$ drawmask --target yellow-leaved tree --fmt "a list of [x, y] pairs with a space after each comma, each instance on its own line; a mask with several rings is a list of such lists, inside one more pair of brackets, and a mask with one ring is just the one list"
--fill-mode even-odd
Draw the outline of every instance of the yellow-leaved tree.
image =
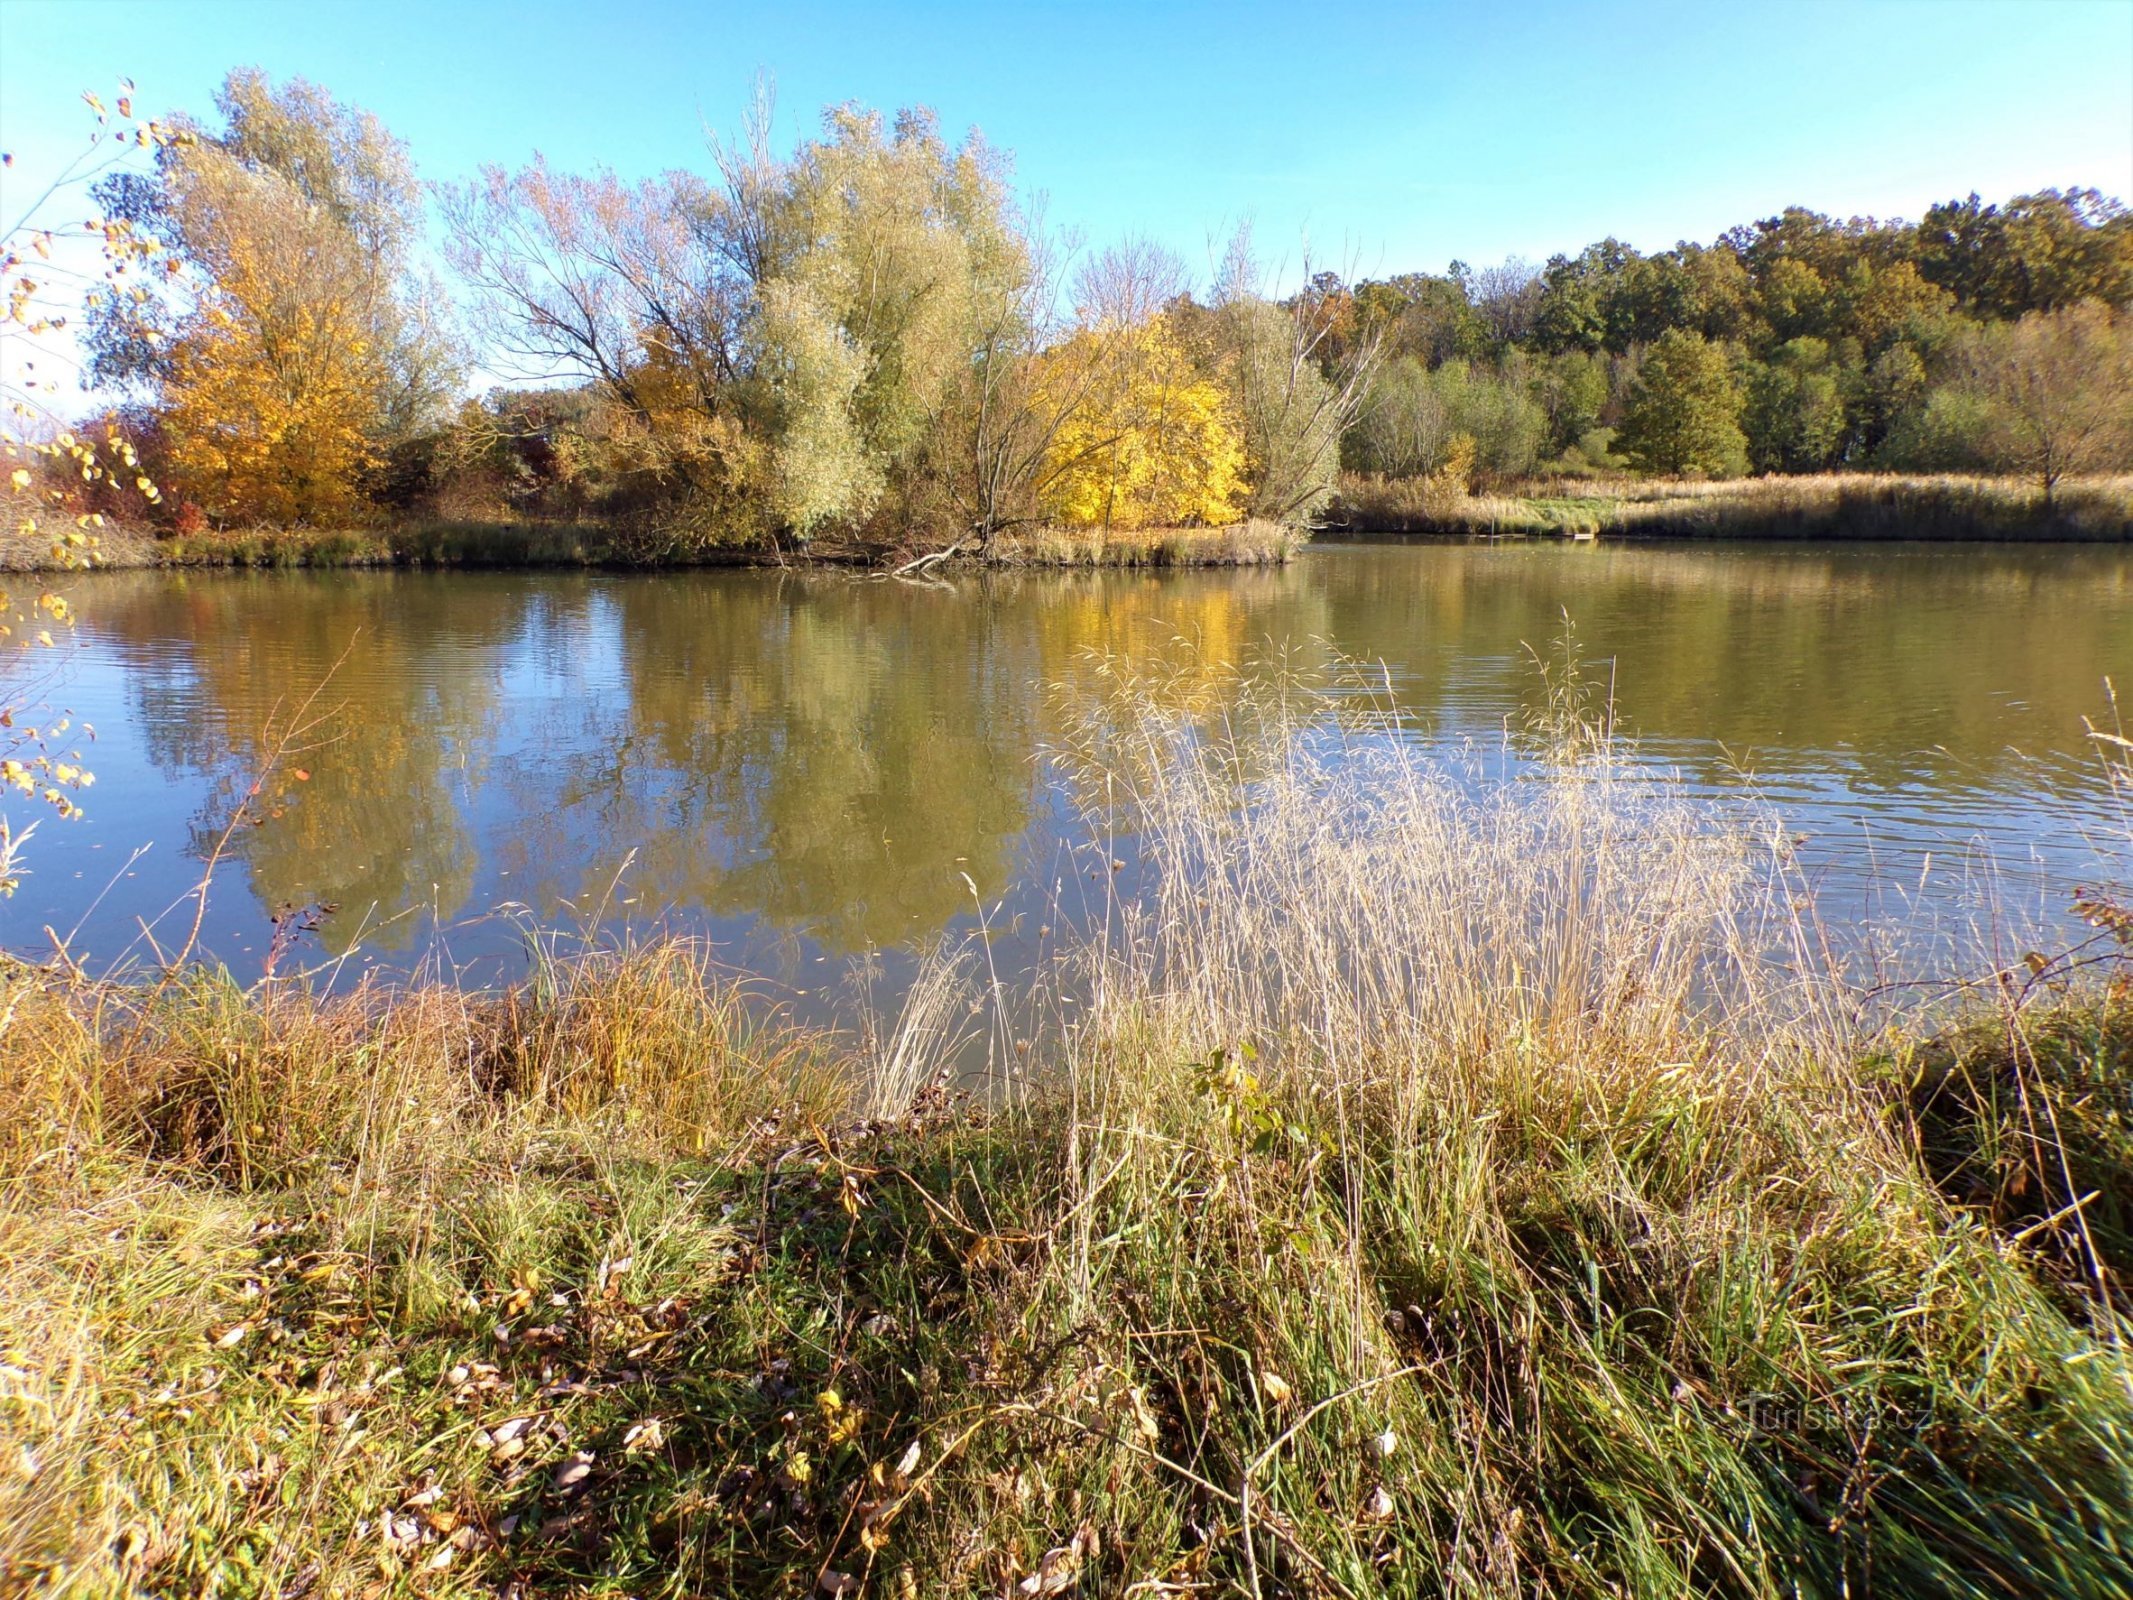
[[1223, 526], [1238, 521], [1247, 492], [1247, 457], [1238, 423], [1224, 390], [1201, 374], [1165, 319], [1159, 316], [1117, 334], [1085, 329], [1038, 357], [1038, 386], [1068, 397], [1038, 477], [1038, 497], [1047, 515], [1066, 525], [1130, 529], [1185, 525]]

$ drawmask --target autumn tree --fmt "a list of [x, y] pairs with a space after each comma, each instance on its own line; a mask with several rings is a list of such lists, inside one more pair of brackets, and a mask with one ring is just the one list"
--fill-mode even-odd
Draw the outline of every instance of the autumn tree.
[[1223, 525], [1237, 521], [1247, 495], [1245, 446], [1224, 390], [1201, 375], [1166, 320], [1157, 316], [1125, 330], [1117, 353], [1097, 348], [1107, 334], [1087, 328], [1039, 359], [1039, 388], [1067, 386], [1071, 393], [1056, 404], [1062, 419], [1051, 440], [1038, 489], [1046, 511], [1061, 524], [1132, 529], [1187, 524]]
[[661, 440], [692, 436], [720, 440], [729, 465], [743, 436], [758, 444], [759, 493], [778, 525], [799, 536], [862, 524], [891, 502], [905, 508], [957, 473], [940, 448], [980, 366], [1023, 359], [1033, 343], [1023, 300], [1032, 267], [1002, 158], [975, 135], [951, 146], [928, 111], [907, 110], [892, 120], [850, 105], [826, 112], [822, 135], [782, 158], [769, 149], [766, 102], [738, 144], [713, 143], [713, 178], [678, 172], [641, 184], [554, 174], [541, 162], [514, 175], [495, 168], [447, 195], [448, 254], [473, 286], [497, 346], [547, 377], [562, 371], [584, 378]]
[[2003, 321], [2039, 310], [2061, 309], [2091, 298], [2118, 305], [2133, 298], [2133, 215], [2124, 204], [2093, 189], [2045, 190], [1992, 206], [1975, 195], [1929, 208], [1915, 231], [1914, 248], [1920, 273], [1975, 313]]
[[1951, 395], [1975, 407], [1980, 421], [1979, 446], [1993, 465], [2035, 478], [2049, 506], [2058, 483], [2068, 475], [2133, 467], [2133, 318], [2092, 300], [2057, 312], [2032, 312], [2014, 323], [1983, 327], [1970, 335], [1958, 353]]
[[[964, 403], [949, 414], [960, 432], [952, 445], [966, 471], [965, 526], [982, 546], [1008, 527], [1058, 514], [1041, 492], [1070, 450], [1061, 449], [1061, 434], [1086, 422], [1086, 407], [1100, 407], [1130, 380], [1129, 371], [1144, 362], [1147, 326], [1168, 312], [1167, 334], [1193, 358], [1193, 342], [1180, 335], [1179, 317], [1191, 309], [1183, 264], [1169, 251], [1144, 238], [1131, 238], [1083, 258], [1068, 278], [1065, 248], [1034, 228], [1025, 235], [1030, 272], [999, 304], [972, 363]], [[1058, 286], [1071, 281], [1071, 310], [1061, 315]]]
[[171, 266], [171, 292], [162, 296], [113, 298], [98, 308], [90, 332], [96, 378], [145, 390], [167, 443], [169, 476], [180, 493], [223, 521], [315, 522], [348, 514], [357, 505], [360, 477], [392, 442], [435, 418], [456, 380], [435, 291], [410, 270], [410, 248], [421, 221], [421, 193], [404, 147], [375, 119], [299, 79], [277, 88], [255, 70], [231, 73], [216, 98], [224, 125], [218, 133], [195, 127], [161, 151], [153, 173], [124, 175], [99, 190], [108, 206], [160, 240]]
[[1697, 333], [1669, 329], [1646, 353], [1638, 370], [1617, 446], [1635, 465], [1647, 471], [1714, 477], [1737, 476], [1747, 469], [1747, 442], [1740, 426], [1743, 397], [1728, 351]]

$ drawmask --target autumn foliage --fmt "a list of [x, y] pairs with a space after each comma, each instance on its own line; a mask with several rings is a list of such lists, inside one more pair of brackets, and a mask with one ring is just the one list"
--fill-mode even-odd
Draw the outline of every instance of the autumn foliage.
[[[426, 199], [407, 148], [373, 117], [312, 84], [240, 69], [224, 80], [212, 115], [141, 126], [136, 158], [95, 190], [118, 273], [86, 301], [91, 386], [124, 409], [143, 456], [126, 471], [172, 491], [151, 518], [170, 535], [390, 523], [594, 527], [603, 550], [649, 563], [725, 547], [860, 555], [999, 548], [1034, 532], [1322, 523], [1343, 472], [1444, 494], [1589, 473], [1703, 477], [1854, 470], [2023, 472], [2040, 486], [2133, 463], [2122, 396], [2133, 213], [2091, 189], [1935, 206], [1918, 222], [1840, 221], [1799, 209], [1649, 258], [1613, 239], [1553, 260], [1352, 282], [1325, 270], [1263, 271], [1242, 228], [1206, 282], [1145, 241], [1085, 254], [1024, 204], [1009, 157], [974, 130], [954, 138], [930, 110], [829, 106], [812, 135], [775, 147], [767, 89], [737, 135], [654, 177], [494, 164]], [[66, 313], [28, 307], [52, 275], [10, 250], [5, 319], [56, 329]], [[413, 249], [431, 219], [462, 304], [454, 313]], [[507, 380], [478, 399], [463, 392], [461, 359]]]
[[167, 265], [161, 292], [109, 297], [93, 308], [90, 341], [98, 379], [144, 393], [164, 448], [161, 470], [183, 503], [224, 524], [315, 524], [362, 514], [366, 476], [398, 442], [437, 422], [454, 381], [450, 355], [432, 327], [429, 291], [408, 270], [408, 249], [421, 221], [421, 192], [403, 146], [376, 121], [299, 79], [277, 88], [255, 72], [232, 73], [217, 98], [224, 126], [212, 132], [187, 122], [184, 137], [159, 150], [152, 173], [121, 173], [98, 191], [108, 209], [162, 244]]
[[[317, 522], [349, 513], [355, 507], [357, 474], [375, 461], [381, 355], [370, 345], [347, 261], [336, 261], [329, 226], [314, 212], [269, 189], [259, 208], [279, 225], [233, 231], [218, 242], [217, 275], [185, 318], [169, 356], [162, 415], [169, 443], [168, 476], [189, 501], [241, 520], [280, 523]], [[294, 279], [316, 274], [290, 294]]]
[[1246, 489], [1244, 446], [1237, 421], [1222, 389], [1198, 372], [1167, 323], [1158, 317], [1113, 339], [1086, 329], [1039, 358], [1039, 387], [1050, 391], [1079, 390], [1077, 403], [1058, 402], [1063, 419], [1045, 456], [1039, 491], [1044, 510], [1062, 525], [1131, 528], [1196, 524], [1221, 527], [1239, 520]]

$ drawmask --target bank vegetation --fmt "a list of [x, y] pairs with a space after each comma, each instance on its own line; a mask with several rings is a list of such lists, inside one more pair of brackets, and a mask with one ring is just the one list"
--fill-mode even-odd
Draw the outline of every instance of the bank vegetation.
[[836, 1037], [787, 1026], [686, 941], [532, 950], [528, 979], [496, 992], [373, 980], [346, 994], [190, 966], [122, 982], [17, 962], [0, 975], [1, 1574], [29, 1593], [1047, 1595], [1095, 1593], [2120, 1596], [2133, 1565], [2133, 1369], [2127, 1353], [2131, 915], [2091, 896], [2092, 944], [1980, 979], [1962, 1002], [1893, 1029], [1832, 973], [1778, 835], [1657, 786], [1574, 705], [1463, 773], [1376, 737], [1364, 713], [1341, 735], [1279, 684], [1214, 726], [1124, 676], [1060, 752], [1083, 773], [1099, 880], [1116, 821], [1139, 829], [1147, 887], [1097, 919], [1063, 967], [1004, 997], [975, 949], [943, 948], [900, 1012]]
[[[37, 386], [9, 392], [10, 517], [18, 546], [126, 528], [190, 561], [566, 557], [648, 565], [732, 558], [908, 560], [990, 553], [1003, 541], [1133, 560], [1135, 550], [1231, 560], [1257, 536], [1195, 537], [1248, 524], [1410, 526], [1409, 501], [1477, 501], [1433, 522], [1505, 524], [1489, 503], [1538, 476], [1571, 486], [1522, 500], [1587, 499], [1582, 480], [1956, 474], [2006, 479], [1991, 516], [1947, 516], [1903, 489], [1879, 503], [1925, 513], [1908, 531], [2089, 528], [2095, 515], [2059, 504], [2076, 483], [2133, 466], [2133, 215], [2094, 189], [1948, 201], [1914, 220], [1836, 219], [1801, 208], [1649, 255], [1611, 238], [1547, 261], [1353, 280], [1305, 262], [1270, 271], [1241, 232], [1203, 276], [1144, 240], [1086, 248], [1018, 194], [1009, 157], [974, 132], [957, 140], [928, 111], [829, 107], [814, 134], [780, 148], [766, 92], [736, 137], [713, 137], [697, 162], [645, 179], [533, 161], [426, 189], [402, 140], [321, 86], [240, 69], [226, 78], [212, 112], [149, 119], [91, 98], [100, 140], [3, 244], [7, 335], [79, 337], [96, 406], [87, 416]], [[472, 397], [466, 376], [475, 363], [507, 380]], [[65, 265], [72, 240], [101, 244], [101, 261]]]

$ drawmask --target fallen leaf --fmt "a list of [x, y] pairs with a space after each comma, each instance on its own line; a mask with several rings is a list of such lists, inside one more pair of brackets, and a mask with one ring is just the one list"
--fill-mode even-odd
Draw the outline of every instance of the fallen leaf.
[[1042, 1557], [1037, 1571], [1022, 1580], [1018, 1587], [1022, 1594], [1039, 1597], [1057, 1595], [1075, 1584], [1081, 1567], [1081, 1556], [1072, 1546], [1061, 1546], [1048, 1551]]
[[582, 1450], [573, 1454], [571, 1458], [557, 1469], [553, 1479], [553, 1488], [560, 1493], [572, 1493], [589, 1477], [596, 1456], [591, 1452]]

